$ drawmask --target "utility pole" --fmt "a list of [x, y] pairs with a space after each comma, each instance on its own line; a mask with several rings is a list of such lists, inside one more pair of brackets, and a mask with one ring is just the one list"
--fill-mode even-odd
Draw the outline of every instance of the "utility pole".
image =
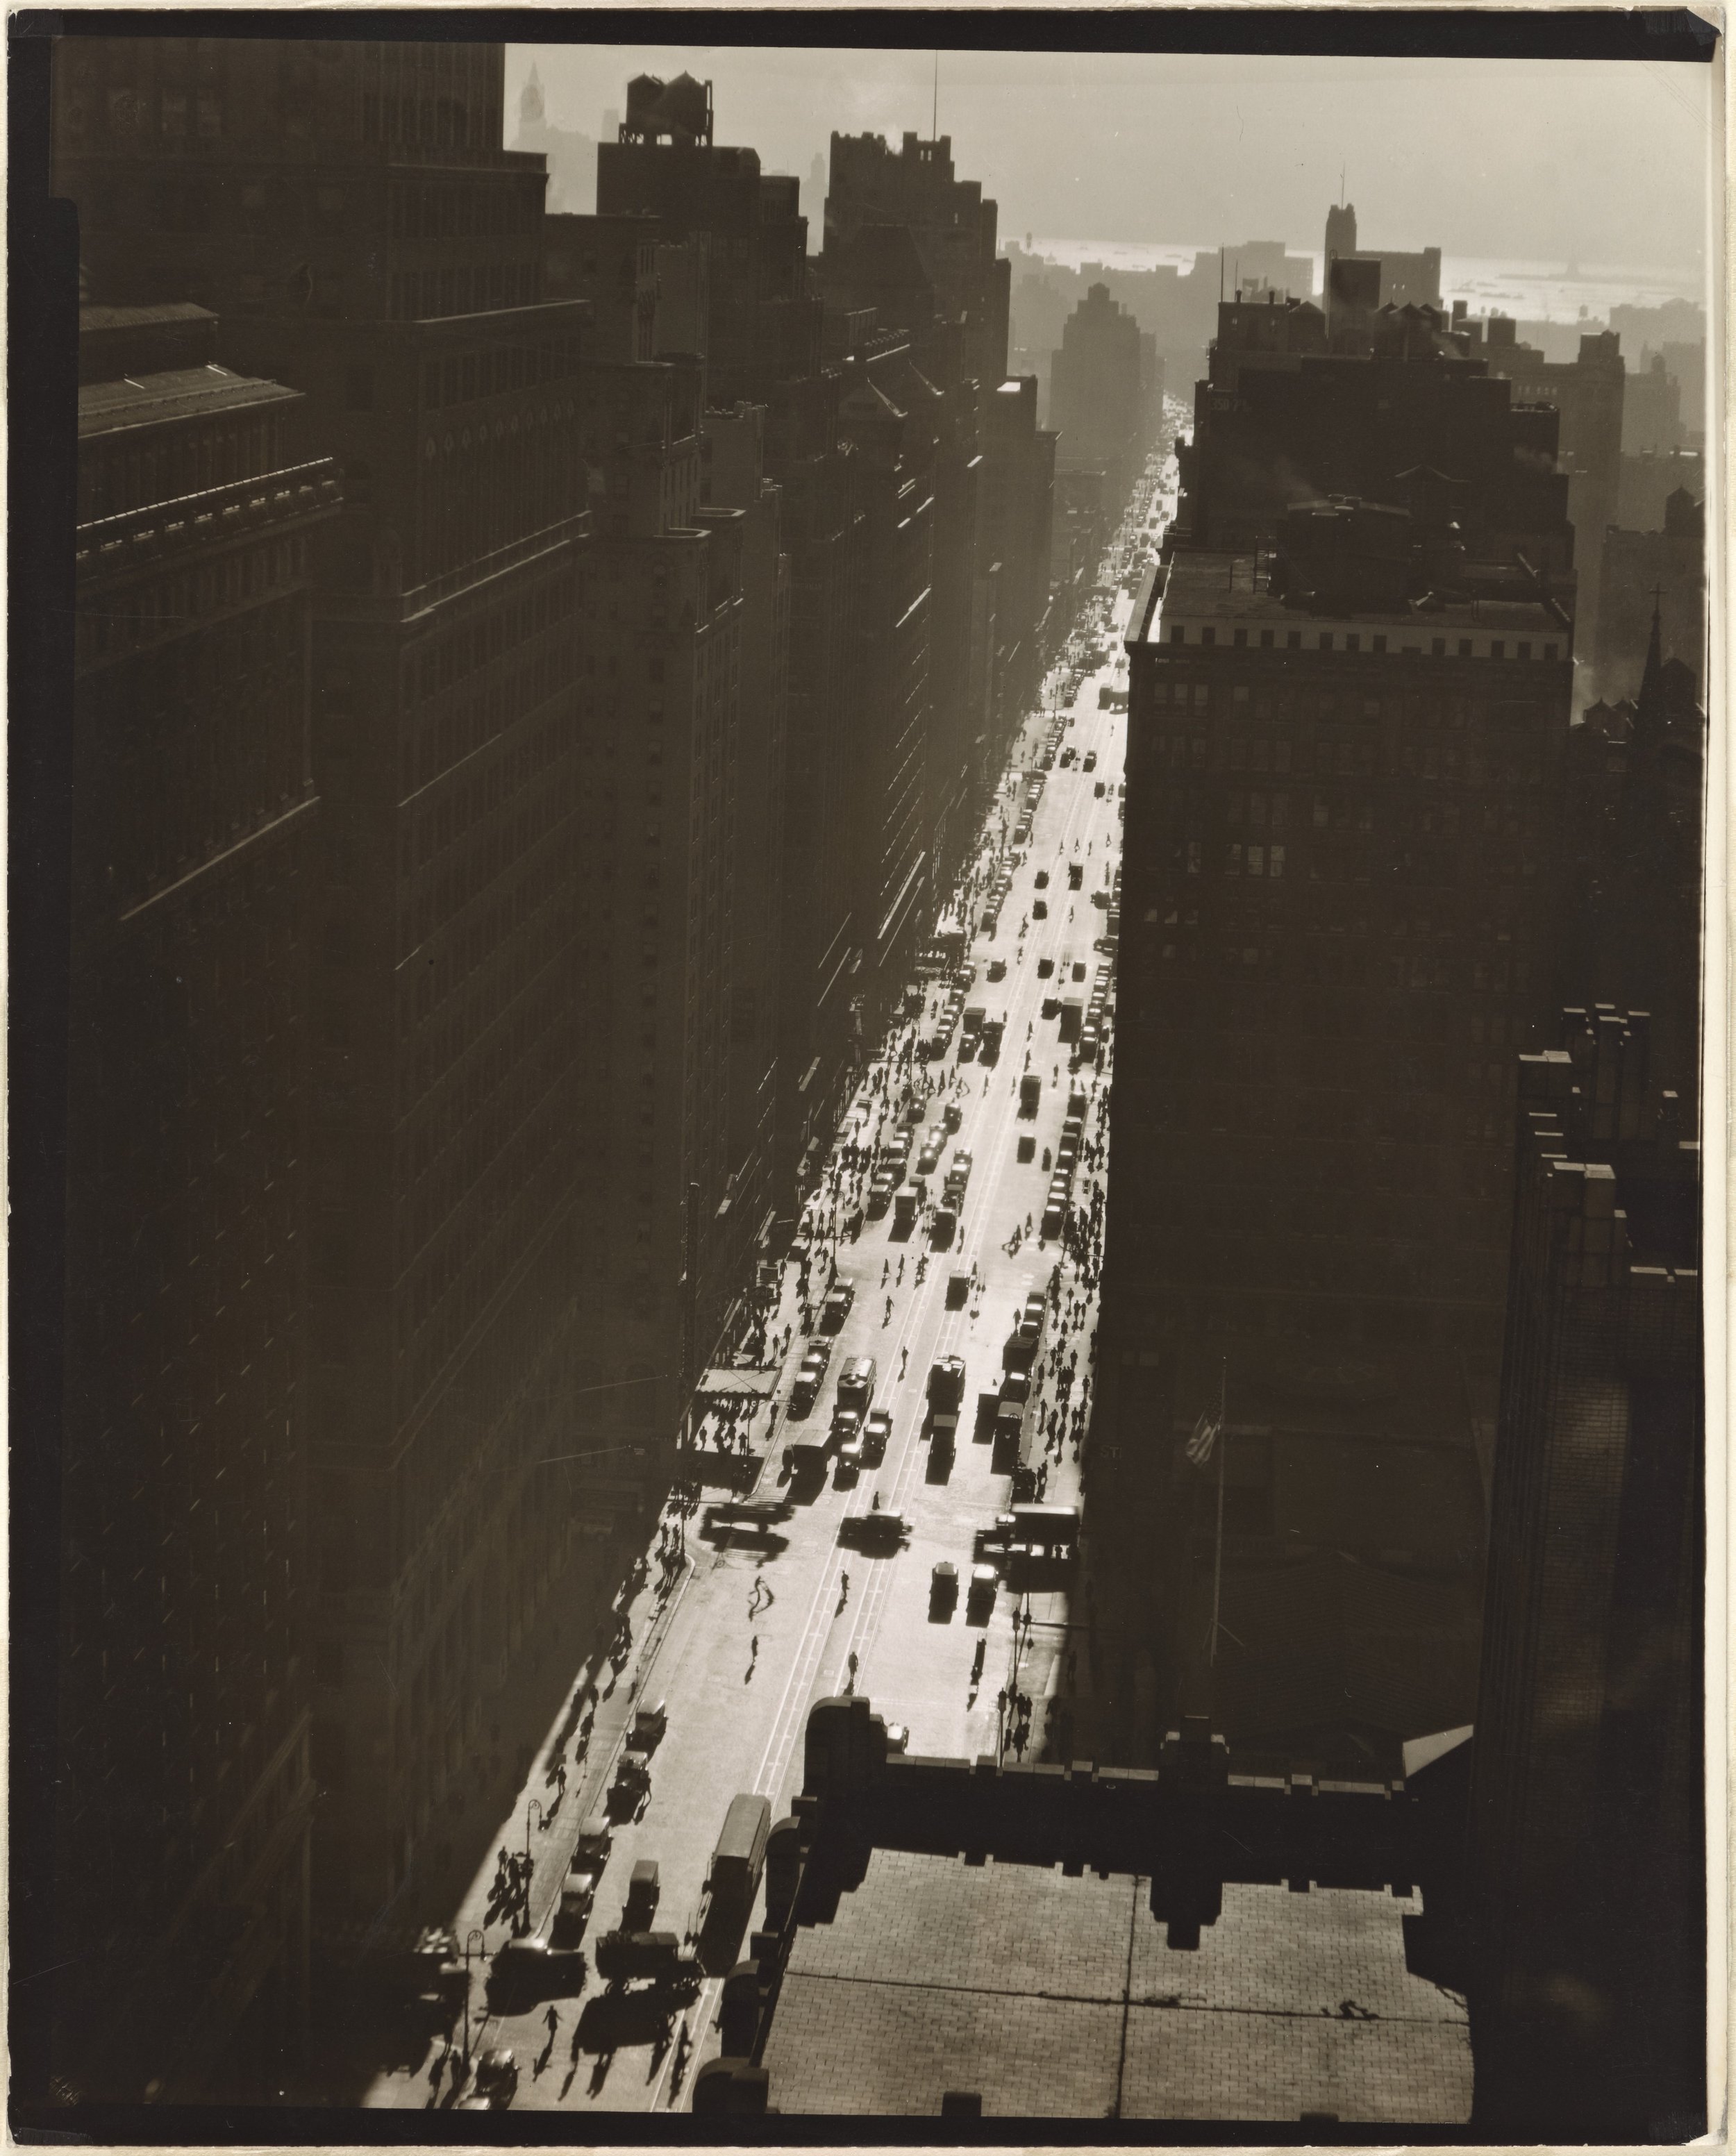
[[685, 1211], [681, 1346], [681, 1397], [678, 1440], [681, 1473], [681, 1501], [677, 1516], [681, 1547], [685, 1555], [686, 1480], [690, 1465], [692, 1405], [696, 1379], [693, 1366], [697, 1336], [697, 1280], [699, 1183], [691, 1179], [686, 1187]]
[[933, 59], [933, 97], [931, 125], [931, 141], [937, 142], [937, 102], [938, 49], [935, 49]]
[[1228, 1435], [1225, 1419], [1227, 1389], [1227, 1356], [1220, 1365], [1220, 1404], [1217, 1445], [1219, 1461], [1216, 1499], [1216, 1520], [1211, 1630], [1209, 1655], [1209, 1664], [1215, 1666], [1220, 1626], [1220, 1619], [1225, 1475], [1225, 1467]]

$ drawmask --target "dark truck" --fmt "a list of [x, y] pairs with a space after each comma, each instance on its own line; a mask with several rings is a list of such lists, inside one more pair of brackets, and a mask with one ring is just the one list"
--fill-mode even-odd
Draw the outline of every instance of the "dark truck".
[[714, 1923], [740, 1932], [751, 1912], [763, 1869], [771, 1821], [771, 1804], [767, 1796], [750, 1793], [739, 1794], [732, 1800], [711, 1857], [701, 1903], [698, 1929], [702, 1935]]
[[963, 1358], [953, 1353], [935, 1362], [931, 1367], [927, 1388], [928, 1433], [937, 1454], [949, 1457], [953, 1452], [965, 1383], [966, 1366]]

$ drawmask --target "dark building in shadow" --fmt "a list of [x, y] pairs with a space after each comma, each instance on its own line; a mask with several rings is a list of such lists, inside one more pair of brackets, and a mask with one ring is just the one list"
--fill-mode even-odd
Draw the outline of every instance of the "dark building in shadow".
[[1698, 1150], [1672, 1092], [1649, 1085], [1647, 1014], [1602, 1005], [1567, 1013], [1561, 1048], [1521, 1058], [1516, 1208], [1470, 1818], [1467, 1939], [1478, 2125], [1499, 2139], [1684, 2141], [1704, 2130], [1706, 2034], [1703, 1761], [1704, 1419]]
[[[1281, 518], [1272, 554], [1179, 549], [1148, 581], [1128, 634], [1132, 673], [1107, 1240], [1086, 1511], [1100, 1577], [1124, 1609], [1124, 1675], [1095, 1753], [1155, 1741], [1130, 1713], [1139, 1652], [1157, 1653], [1156, 1708], [1222, 1712], [1234, 1691], [1255, 1719], [1220, 1722], [1233, 1743], [1299, 1728], [1281, 1719], [1253, 1640], [1206, 1654], [1218, 1537], [1211, 1481], [1181, 1460], [1181, 1440], [1222, 1404], [1235, 1497], [1222, 1539], [1225, 1601], [1246, 1600], [1252, 1630], [1292, 1658], [1278, 1690], [1301, 1699], [1292, 1660], [1302, 1638], [1318, 1637], [1328, 1670], [1364, 1656], [1370, 1626], [1399, 1659], [1405, 1634], [1439, 1635], [1420, 1688], [1369, 1681], [1385, 1706], [1376, 1749], [1471, 1719], [1480, 1507], [1497, 1394], [1511, 1199], [1512, 1055], [1559, 1004], [1571, 624], [1542, 573], [1466, 545], [1446, 481], [1426, 470], [1402, 476], [1410, 509], [1340, 500], [1297, 506]], [[1359, 1715], [1342, 1709], [1318, 1724], [1321, 1745], [1355, 1744]], [[1254, 1571], [1313, 1565], [1319, 1577], [1253, 1580]], [[1345, 1551], [1384, 1578], [1338, 1576]]]
[[1682, 662], [1696, 681], [1704, 681], [1707, 670], [1707, 602], [1703, 502], [1683, 487], [1676, 489], [1664, 502], [1654, 525], [1637, 530], [1612, 523], [1603, 536], [1594, 678], [1601, 696], [1620, 696], [1639, 674], [1644, 663], [1654, 611], [1658, 617], [1662, 655]]
[[578, 1542], [583, 1502], [572, 1468], [545, 1466], [570, 1427], [588, 1255], [580, 1242], [593, 1178], [580, 1135], [593, 1122], [580, 995], [582, 720], [578, 676], [589, 517], [577, 400], [587, 306], [543, 298], [543, 162], [501, 148], [503, 47], [446, 43], [145, 38], [69, 41], [55, 74], [55, 185], [78, 203], [86, 264], [96, 295], [187, 297], [222, 309], [223, 357], [302, 393], [314, 436], [342, 462], [346, 506], [311, 562], [312, 762], [322, 826], [309, 870], [307, 1415], [316, 1928], [346, 1953], [387, 1919], [413, 1876], [455, 1861], [517, 1765], [496, 1697]]
[[1050, 373], [1049, 423], [1058, 436], [1057, 459], [1062, 469], [1102, 467], [1111, 499], [1118, 503], [1127, 491], [1145, 444], [1148, 399], [1140, 329], [1135, 317], [1112, 301], [1107, 285], [1093, 285], [1066, 321]]
[[61, 2101], [178, 2101], [296, 2083], [308, 2013], [311, 1709], [307, 1301], [310, 960], [321, 808], [311, 747], [309, 600], [314, 548], [339, 512], [339, 482], [299, 393], [217, 363], [218, 321], [180, 301], [81, 309], [73, 742], [71, 1004], [58, 1755], [56, 1842], [54, 1876], [31, 1882], [54, 1902], [53, 2093]]

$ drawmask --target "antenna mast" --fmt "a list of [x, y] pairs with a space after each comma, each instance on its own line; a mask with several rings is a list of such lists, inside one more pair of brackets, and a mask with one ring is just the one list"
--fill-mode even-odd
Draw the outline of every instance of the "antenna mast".
[[937, 141], [937, 105], [938, 49], [935, 49], [933, 70], [933, 99], [931, 124], [931, 141]]

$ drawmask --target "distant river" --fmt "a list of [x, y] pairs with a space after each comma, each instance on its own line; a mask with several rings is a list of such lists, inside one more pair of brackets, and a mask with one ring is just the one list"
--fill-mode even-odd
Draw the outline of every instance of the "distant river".
[[[1464, 299], [1472, 314], [1498, 311], [1519, 319], [1571, 322], [1582, 313], [1606, 321], [1610, 307], [1626, 305], [1655, 306], [1671, 298], [1706, 301], [1705, 280], [1692, 271], [1597, 263], [1570, 264], [1442, 255], [1443, 300]], [[1136, 270], [1168, 264], [1186, 270], [1198, 253], [1213, 251], [1198, 244], [1153, 244], [1035, 238], [1030, 251], [1075, 269], [1091, 260], [1117, 270]], [[1317, 250], [1291, 249], [1312, 260], [1317, 287], [1322, 258]]]

